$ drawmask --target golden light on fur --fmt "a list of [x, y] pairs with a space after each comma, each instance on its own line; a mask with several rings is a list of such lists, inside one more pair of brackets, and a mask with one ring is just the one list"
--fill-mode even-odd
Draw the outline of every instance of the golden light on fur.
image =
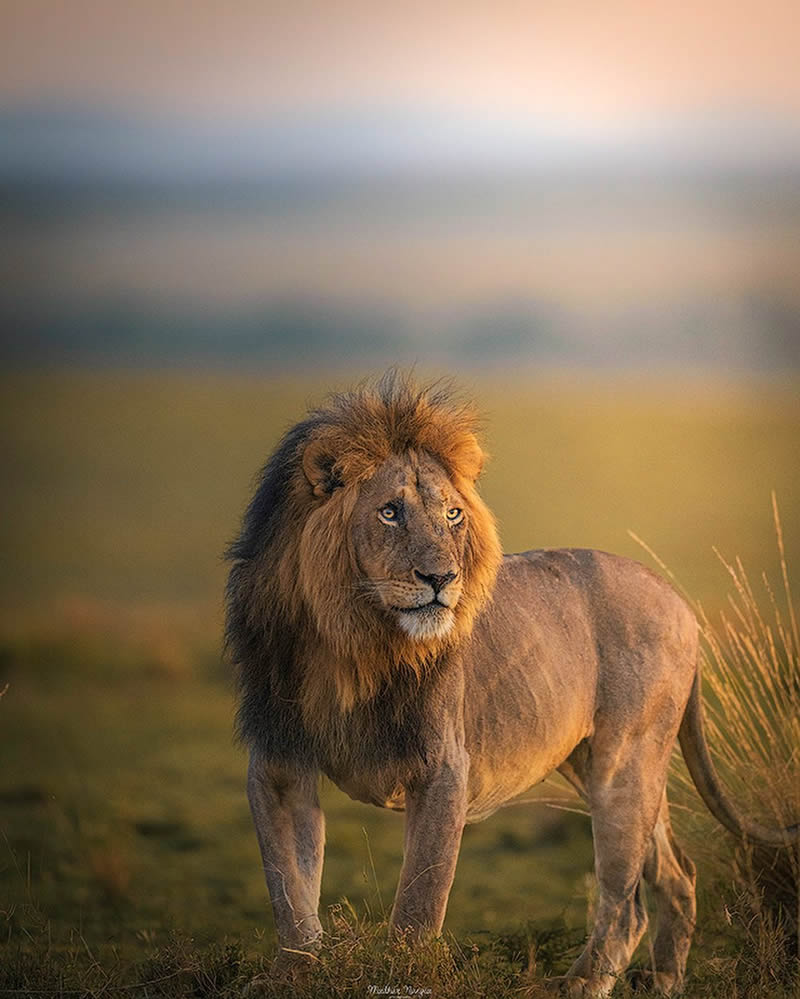
[[800, 840], [800, 824], [774, 829], [740, 816], [717, 778], [703, 729], [696, 615], [665, 581], [637, 563], [608, 553], [579, 549], [536, 549], [501, 558], [494, 521], [474, 488], [484, 458], [475, 435], [475, 413], [438, 389], [419, 390], [392, 375], [373, 388], [337, 397], [290, 430], [267, 465], [235, 546], [228, 592], [228, 637], [240, 670], [239, 729], [249, 746], [248, 792], [281, 947], [295, 950], [317, 945], [323, 933], [318, 914], [325, 827], [316, 790], [321, 772], [355, 799], [406, 812], [404, 859], [390, 922], [393, 931], [421, 937], [441, 931], [464, 826], [481, 819], [558, 769], [591, 805], [599, 895], [591, 937], [567, 974], [574, 994], [607, 996], [628, 964], [648, 924], [640, 880], [653, 886], [658, 916], [652, 983], [666, 994], [681, 989], [695, 918], [695, 868], [673, 839], [664, 785], [672, 747], [677, 736], [692, 780], [715, 817], [738, 836], [777, 846]]
[[[330, 724], [332, 707], [344, 712], [373, 696], [395, 671], [410, 671], [419, 676], [443, 651], [469, 636], [476, 616], [489, 597], [502, 556], [494, 520], [475, 488], [485, 457], [476, 436], [477, 414], [472, 406], [460, 402], [440, 384], [418, 389], [409, 380], [392, 373], [375, 385], [336, 396], [287, 434], [283, 446], [283, 489], [272, 510], [266, 511], [275, 521], [268, 543], [259, 545], [253, 538], [245, 559], [240, 557], [249, 522], [231, 553], [239, 559], [231, 573], [229, 600], [245, 604], [247, 622], [263, 634], [271, 633], [270, 622], [279, 621], [281, 629], [290, 629], [305, 666], [299, 679], [299, 699], [305, 724], [313, 729]], [[356, 598], [363, 575], [357, 563], [352, 538], [358, 498], [364, 486], [391, 456], [415, 458], [421, 454], [437, 462], [462, 498], [466, 521], [460, 596], [454, 607], [444, 610], [437, 622], [404, 627], [366, 600]], [[268, 464], [264, 478], [281, 471]]]

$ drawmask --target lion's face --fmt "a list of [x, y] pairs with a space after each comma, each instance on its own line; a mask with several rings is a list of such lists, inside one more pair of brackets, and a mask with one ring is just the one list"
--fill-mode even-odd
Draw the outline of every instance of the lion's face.
[[468, 529], [467, 501], [458, 491], [440, 464], [426, 453], [412, 451], [402, 456], [393, 455], [386, 459], [373, 476], [362, 485], [351, 522], [351, 540], [359, 577], [353, 600], [368, 599], [412, 639], [422, 640], [446, 637], [455, 624], [457, 605], [462, 594], [465, 540]]
[[289, 431], [264, 468], [262, 480], [246, 514], [242, 535], [230, 551], [235, 560], [228, 586], [230, 633], [243, 636], [242, 658], [251, 656], [250, 635], [259, 628], [270, 651], [258, 656], [258, 669], [269, 662], [271, 688], [279, 691], [296, 678], [292, 664], [303, 662], [297, 695], [306, 724], [317, 729], [372, 697], [399, 674], [421, 676], [468, 640], [476, 620], [489, 601], [502, 558], [495, 521], [476, 488], [485, 457], [476, 434], [477, 417], [472, 406], [458, 401], [443, 387], [418, 388], [392, 372], [376, 385], [333, 397], [327, 407], [316, 410]]

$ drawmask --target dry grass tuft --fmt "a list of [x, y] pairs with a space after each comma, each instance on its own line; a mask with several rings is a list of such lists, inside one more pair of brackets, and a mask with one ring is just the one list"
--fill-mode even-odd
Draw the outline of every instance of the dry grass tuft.
[[[800, 643], [778, 506], [773, 492], [773, 512], [782, 584], [776, 589], [765, 572], [754, 588], [740, 559], [731, 562], [717, 554], [733, 585], [726, 608], [713, 620], [698, 603], [694, 605], [700, 624], [703, 652], [704, 703], [710, 747], [721, 778], [740, 811], [772, 827], [785, 827], [800, 821]], [[800, 951], [800, 915], [797, 908], [800, 879], [800, 845], [776, 849], [750, 844], [733, 844], [730, 837], [711, 834], [709, 818], [680, 759], [674, 770], [673, 791], [685, 808], [683, 824], [693, 852], [719, 881], [728, 885], [725, 919], [738, 922], [752, 947], [755, 962], [764, 978], [772, 981], [786, 969], [790, 973]]]

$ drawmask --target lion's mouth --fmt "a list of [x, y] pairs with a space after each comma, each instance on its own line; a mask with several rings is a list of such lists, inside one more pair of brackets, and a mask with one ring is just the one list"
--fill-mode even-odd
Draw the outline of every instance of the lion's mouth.
[[437, 639], [443, 639], [453, 628], [455, 621], [453, 609], [434, 599], [425, 604], [409, 607], [392, 607], [397, 616], [397, 621], [401, 629], [414, 640], [427, 641]]
[[399, 613], [418, 613], [450, 609], [435, 598], [425, 604], [407, 607], [394, 605], [390, 606], [392, 610]]

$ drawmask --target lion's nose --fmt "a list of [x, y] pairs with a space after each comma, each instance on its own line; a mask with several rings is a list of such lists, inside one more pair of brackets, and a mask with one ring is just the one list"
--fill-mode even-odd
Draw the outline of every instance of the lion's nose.
[[444, 574], [424, 574], [415, 569], [414, 574], [418, 580], [431, 586], [435, 594], [438, 594], [442, 589], [456, 578], [457, 573], [452, 571]]

